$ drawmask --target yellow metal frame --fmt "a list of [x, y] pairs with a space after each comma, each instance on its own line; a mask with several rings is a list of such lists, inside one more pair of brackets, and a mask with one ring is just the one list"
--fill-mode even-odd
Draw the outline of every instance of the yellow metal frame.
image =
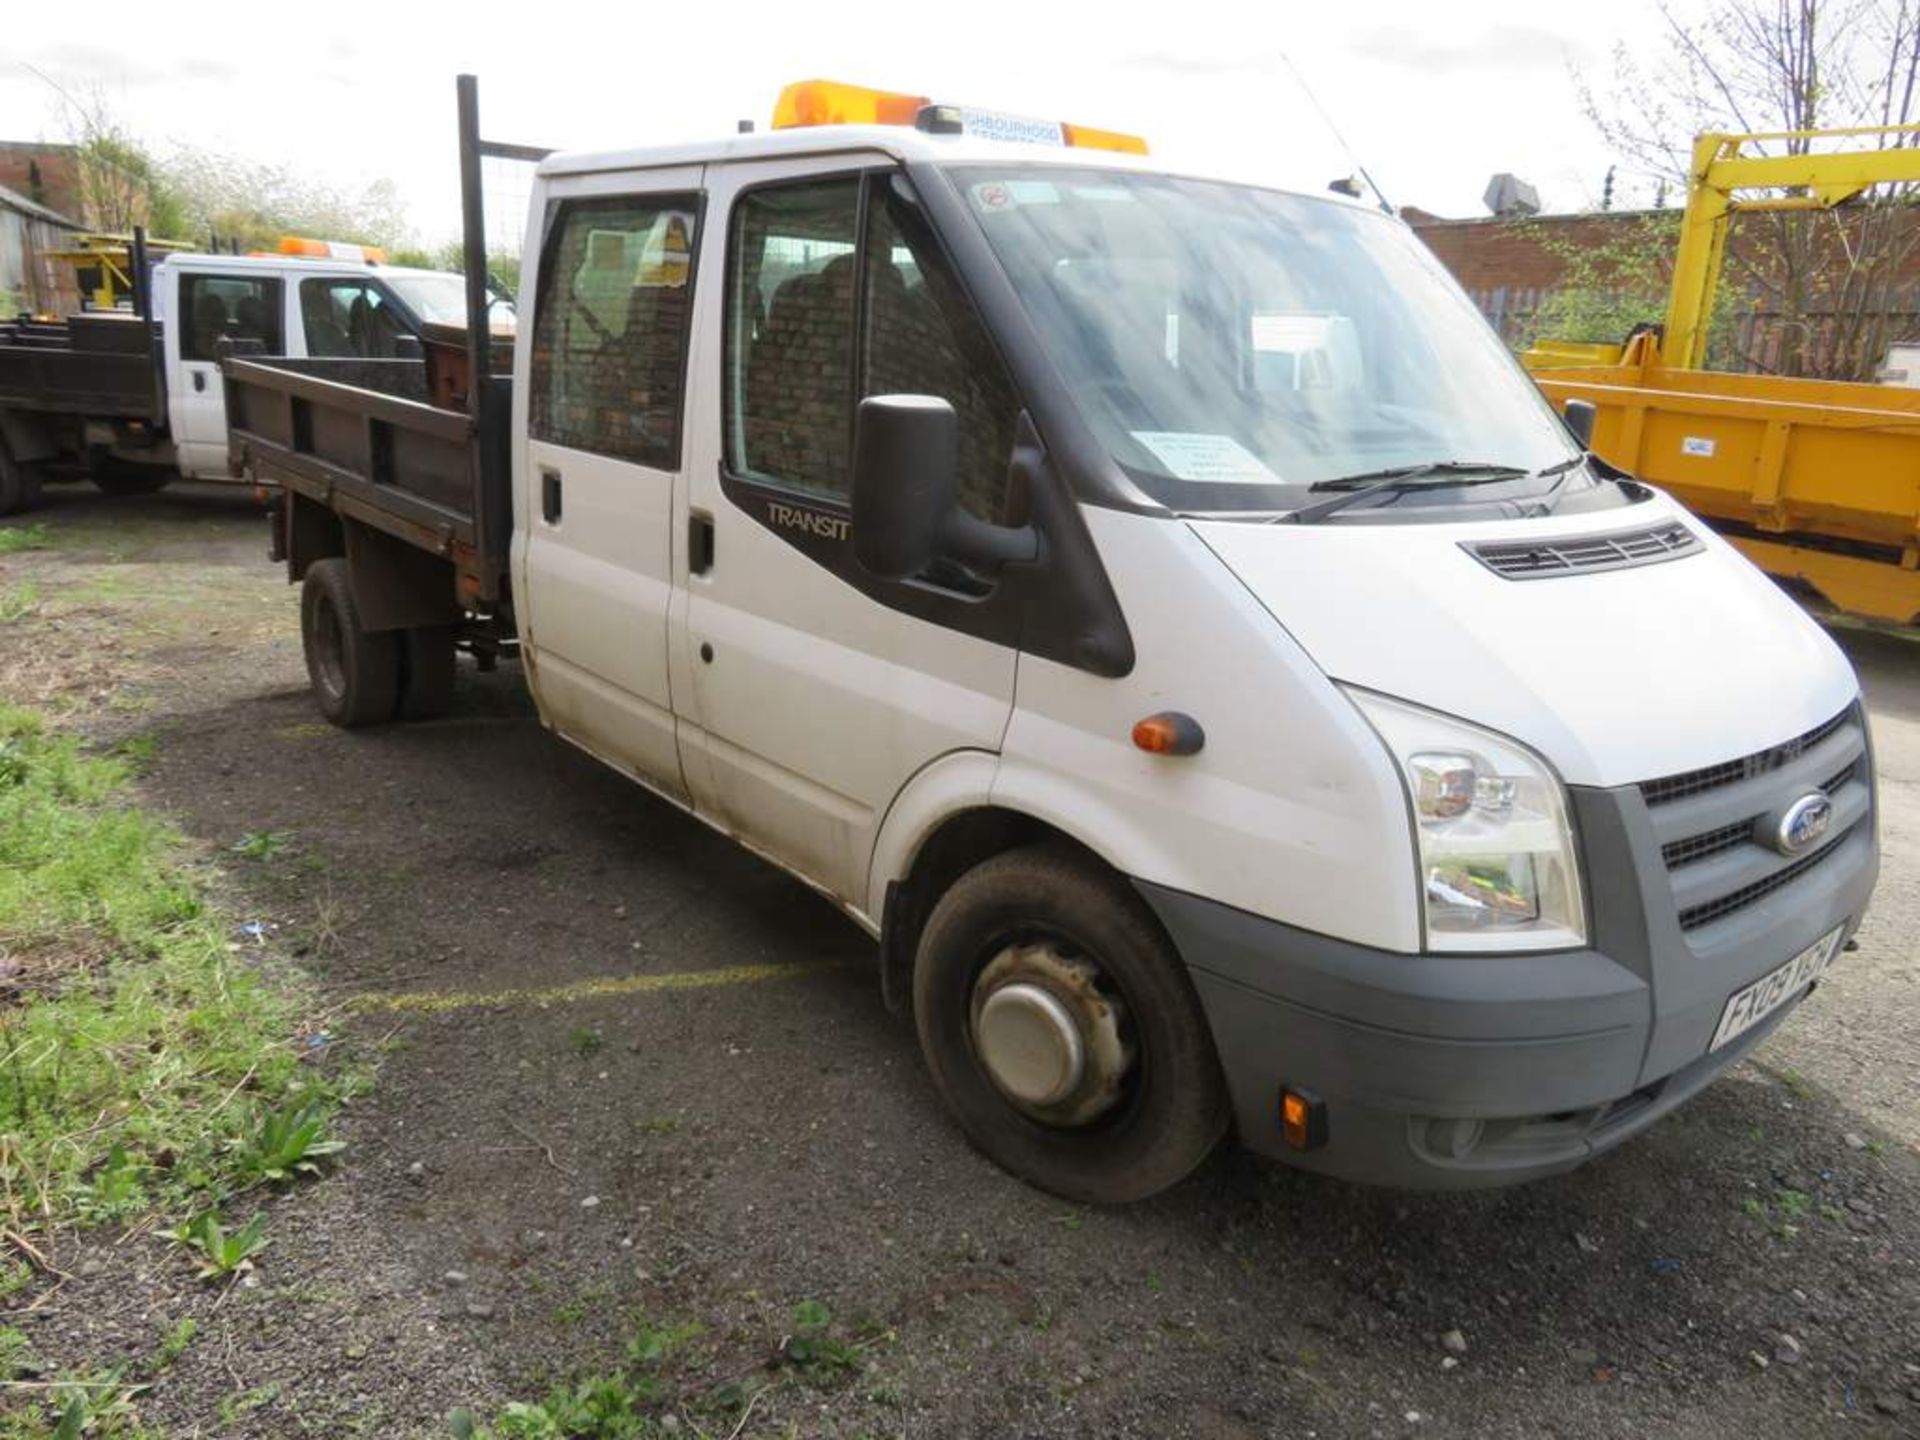
[[[1920, 149], [1906, 143], [1873, 149], [1817, 153], [1806, 150], [1773, 156], [1747, 153], [1755, 145], [1868, 138], [1920, 139], [1920, 124], [1811, 131], [1700, 135], [1695, 141], [1690, 165], [1688, 198], [1678, 245], [1662, 347], [1671, 365], [1694, 370], [1704, 365], [1708, 324], [1723, 265], [1729, 221], [1734, 213], [1831, 210], [1879, 184], [1920, 182]], [[1751, 191], [1787, 191], [1782, 194], [1742, 195]]]
[[[116, 303], [116, 279], [119, 289], [132, 291], [132, 237], [101, 233], [82, 233], [75, 237], [75, 244], [67, 248], [45, 252], [48, 259], [69, 263], [75, 267], [96, 266], [101, 268], [106, 283], [94, 289], [87, 298], [96, 308], [111, 309]], [[185, 242], [150, 239], [146, 242], [150, 253], [156, 256], [168, 253], [192, 250], [192, 246]]]

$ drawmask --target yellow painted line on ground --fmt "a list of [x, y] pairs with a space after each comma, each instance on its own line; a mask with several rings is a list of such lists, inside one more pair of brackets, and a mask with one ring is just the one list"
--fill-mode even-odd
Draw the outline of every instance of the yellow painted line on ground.
[[649, 993], [750, 984], [794, 977], [835, 968], [830, 962], [786, 962], [691, 971], [598, 978], [543, 989], [525, 988], [485, 991], [365, 994], [349, 998], [344, 1008], [350, 1013], [435, 1014], [463, 1009], [507, 1005], [547, 1005]]

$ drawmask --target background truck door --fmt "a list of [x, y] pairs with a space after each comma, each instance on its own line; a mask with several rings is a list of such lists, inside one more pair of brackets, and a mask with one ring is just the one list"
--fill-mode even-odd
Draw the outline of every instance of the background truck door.
[[180, 470], [186, 475], [227, 475], [227, 437], [223, 391], [218, 368], [218, 346], [222, 339], [260, 341], [268, 355], [284, 355], [284, 284], [280, 276], [252, 271], [230, 272], [181, 271], [167, 334], [169, 424], [175, 442]]
[[527, 373], [526, 448], [517, 479], [524, 545], [517, 597], [543, 718], [557, 731], [671, 796], [684, 799], [667, 666], [667, 625], [672, 576], [672, 519], [681, 460], [682, 391], [693, 294], [692, 247], [698, 238], [698, 168], [649, 174], [645, 192], [623, 191], [558, 189], [547, 212]]
[[891, 170], [852, 171], [846, 157], [815, 163], [826, 172], [795, 179], [793, 164], [714, 169], [709, 204], [730, 223], [709, 227], [704, 264], [725, 283], [707, 286], [700, 334], [721, 336], [718, 352], [701, 354], [691, 457], [686, 625], [675, 650], [693, 693], [681, 745], [697, 806], [715, 822], [832, 892], [862, 907], [874, 834], [895, 794], [918, 769], [952, 750], [998, 751], [1011, 709], [1017, 650], [968, 628], [978, 583], [964, 574], [886, 589], [858, 571], [848, 534], [851, 442], [856, 397], [869, 393], [933, 393], [951, 400], [960, 416], [962, 491], [981, 515], [999, 519], [1018, 406], [1006, 374], [913, 207], [894, 194]]

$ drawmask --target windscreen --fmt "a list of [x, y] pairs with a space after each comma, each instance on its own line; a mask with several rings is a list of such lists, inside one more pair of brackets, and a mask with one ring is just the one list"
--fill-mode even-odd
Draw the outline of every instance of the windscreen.
[[[424, 322], [465, 327], [467, 319], [464, 276], [424, 272], [404, 273], [384, 271], [382, 277], [408, 307]], [[511, 327], [513, 320], [512, 303], [489, 291], [492, 304], [489, 323], [494, 330]]]
[[1439, 464], [1510, 466], [1525, 475], [1497, 487], [1423, 492], [1418, 505], [1513, 498], [1567, 484], [1567, 476], [1534, 477], [1579, 455], [1557, 417], [1420, 241], [1398, 221], [1358, 207], [1242, 186], [1115, 171], [1036, 167], [956, 167], [951, 174], [1091, 426], [1120, 465], [1154, 498], [1181, 511], [1269, 511], [1307, 504], [1312, 485], [1399, 468]]

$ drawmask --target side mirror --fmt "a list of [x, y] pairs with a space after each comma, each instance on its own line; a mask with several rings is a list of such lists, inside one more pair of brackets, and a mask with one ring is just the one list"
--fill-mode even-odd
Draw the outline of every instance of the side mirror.
[[418, 335], [403, 333], [394, 336], [392, 342], [393, 358], [404, 360], [423, 360], [425, 353], [424, 344]]
[[1597, 412], [1593, 402], [1579, 399], [1569, 399], [1562, 414], [1567, 428], [1583, 450], [1590, 450], [1593, 430]]
[[923, 573], [939, 558], [991, 572], [1008, 563], [1031, 562], [1039, 555], [1038, 533], [1030, 526], [1008, 527], [983, 522], [960, 507], [958, 495], [958, 437], [956, 413], [945, 399], [922, 395], [886, 395], [862, 399], [856, 415], [852, 485], [852, 537], [857, 561], [870, 573], [883, 579], [902, 580]]

